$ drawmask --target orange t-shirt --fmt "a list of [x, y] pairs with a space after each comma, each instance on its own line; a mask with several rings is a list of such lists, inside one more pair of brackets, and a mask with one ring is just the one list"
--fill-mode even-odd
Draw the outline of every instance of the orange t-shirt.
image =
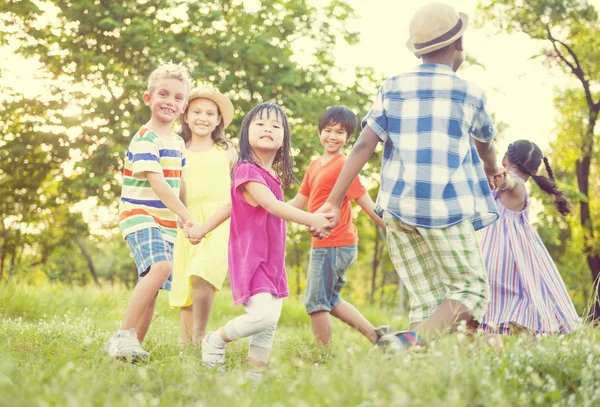
[[[322, 165], [322, 157], [317, 158], [309, 165], [300, 188], [299, 193], [308, 197], [308, 212], [315, 212], [325, 203], [337, 180], [346, 160], [345, 156], [341, 154]], [[366, 190], [362, 185], [358, 176], [357, 176], [351, 185], [342, 203], [340, 210], [340, 219], [339, 223], [333, 230], [327, 239], [312, 238], [312, 248], [336, 247], [352, 245], [358, 243], [358, 235], [357, 230], [352, 221], [352, 208], [351, 201], [356, 199], [365, 194]]]

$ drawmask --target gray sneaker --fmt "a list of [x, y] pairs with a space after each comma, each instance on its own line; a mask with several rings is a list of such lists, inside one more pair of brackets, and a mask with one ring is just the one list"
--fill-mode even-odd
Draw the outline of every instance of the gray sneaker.
[[211, 332], [205, 336], [202, 342], [202, 362], [205, 366], [210, 367], [222, 367], [225, 361], [225, 346], [219, 347], [214, 345], [209, 342], [210, 335], [218, 335], [218, 332]]
[[394, 332], [392, 327], [390, 326], [385, 325], [383, 326], [379, 326], [374, 328], [376, 335], [377, 333], [378, 339], [378, 340], [385, 335], [390, 334]]
[[107, 342], [105, 345], [105, 352], [112, 358], [122, 360], [130, 359], [133, 361], [149, 360], [150, 354], [143, 349], [137, 338], [136, 331], [134, 328], [126, 332], [114, 334]]

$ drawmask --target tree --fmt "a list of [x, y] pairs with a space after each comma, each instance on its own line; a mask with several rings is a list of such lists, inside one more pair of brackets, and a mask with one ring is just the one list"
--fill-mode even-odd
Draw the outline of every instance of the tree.
[[[39, 112], [40, 120], [52, 121], [70, 131], [70, 137], [50, 134], [58, 152], [67, 154], [52, 173], [52, 186], [63, 195], [58, 202], [74, 202], [96, 196], [101, 204], [108, 205], [118, 197], [122, 159], [130, 137], [148, 118], [148, 111], [141, 101], [149, 73], [161, 63], [172, 60], [186, 65], [198, 82], [210, 82], [231, 98], [235, 108], [235, 118], [227, 133], [236, 136], [245, 112], [261, 101], [273, 100], [283, 105], [290, 118], [298, 179], [319, 147], [317, 136], [318, 118], [327, 106], [344, 103], [360, 112], [367, 104], [374, 87], [375, 76], [370, 69], [358, 69], [356, 82], [347, 86], [334, 81], [336, 69], [332, 52], [337, 41], [355, 42], [358, 35], [348, 29], [347, 23], [353, 16], [353, 10], [344, 1], [334, 0], [322, 8], [313, 7], [305, 0], [261, 0], [255, 10], [248, 10], [242, 1], [212, 0], [193, 2], [185, 0], [149, 0], [142, 5], [137, 1], [108, 2], [85, 0], [0, 1], [0, 45], [13, 44], [19, 55], [40, 60], [43, 75], [62, 84], [60, 95], [55, 101], [63, 103], [52, 117], [43, 116], [47, 108], [37, 99], [24, 104]], [[19, 141], [27, 137], [29, 129], [12, 130], [16, 143], [3, 147], [8, 157], [17, 151]], [[76, 105], [82, 112], [76, 117], [70, 117], [60, 112]], [[13, 117], [18, 124], [26, 113], [22, 111]], [[15, 181], [6, 191], [18, 189], [21, 181]], [[21, 212], [14, 207], [2, 213], [9, 215]], [[72, 166], [69, 172], [61, 170], [63, 164]], [[52, 207], [42, 203], [44, 210], [53, 211]], [[293, 187], [285, 193], [290, 196], [296, 191]], [[299, 50], [298, 43], [305, 43], [305, 50]], [[47, 253], [53, 249], [48, 240]], [[16, 168], [28, 165], [22, 162]]]
[[578, 135], [575, 149], [577, 156], [574, 165], [578, 190], [579, 220], [583, 237], [583, 249], [592, 278], [595, 283], [595, 298], [592, 315], [593, 321], [600, 321], [600, 248], [598, 241], [598, 222], [594, 220], [589, 204], [596, 194], [590, 190], [590, 179], [597, 135], [595, 131], [600, 109], [600, 95], [594, 94], [593, 89], [600, 84], [600, 27], [597, 10], [586, 1], [570, 0], [557, 1], [553, 0], [529, 0], [516, 2], [508, 0], [480, 0], [478, 5], [480, 21], [493, 21], [500, 24], [500, 30], [523, 32], [534, 39], [544, 41], [548, 46], [541, 55], [550, 67], [557, 66], [570, 75], [579, 83], [578, 90], [585, 102], [585, 114], [580, 118], [584, 128], [580, 126], [571, 133]]

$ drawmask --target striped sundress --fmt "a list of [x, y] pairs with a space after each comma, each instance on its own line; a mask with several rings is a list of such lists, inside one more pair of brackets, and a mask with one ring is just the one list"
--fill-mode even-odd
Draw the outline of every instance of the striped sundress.
[[505, 208], [500, 201], [497, 192], [493, 191], [500, 215], [500, 220], [483, 230], [482, 249], [487, 270], [490, 289], [490, 300], [488, 310], [481, 322], [481, 328], [488, 332], [504, 334], [510, 334], [510, 323], [515, 323], [537, 333], [570, 333], [582, 325], [559, 272], [536, 230], [529, 222], [529, 198], [527, 194], [525, 209], [517, 212]]

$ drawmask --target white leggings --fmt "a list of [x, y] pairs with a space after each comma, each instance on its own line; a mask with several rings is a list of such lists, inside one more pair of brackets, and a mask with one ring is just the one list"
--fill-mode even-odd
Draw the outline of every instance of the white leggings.
[[[271, 350], [277, 324], [281, 314], [282, 306], [282, 299], [276, 298], [269, 293], [260, 293], [251, 297], [245, 305], [244, 303], [245, 314], [235, 318], [229, 322], [224, 327], [225, 331], [229, 340], [236, 340], [245, 337], [252, 336], [249, 352], [249, 356], [267, 363], [268, 359], [268, 350]], [[255, 347], [262, 348], [259, 352]], [[259, 355], [253, 355], [258, 351]]]

